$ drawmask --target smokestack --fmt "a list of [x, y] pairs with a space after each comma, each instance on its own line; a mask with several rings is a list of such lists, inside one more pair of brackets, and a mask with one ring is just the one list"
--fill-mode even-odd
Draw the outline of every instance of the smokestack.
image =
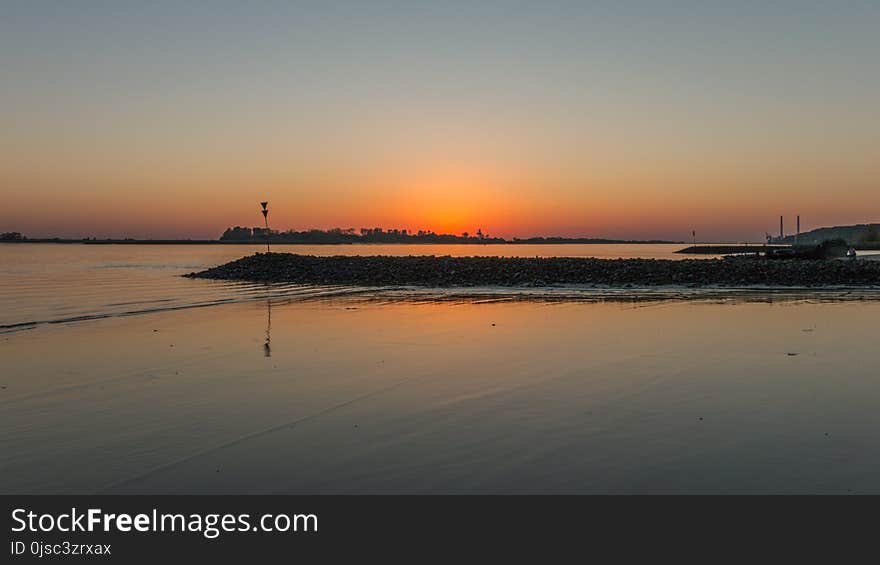
[[800, 217], [798, 214], [797, 219], [797, 223], [795, 245], [799, 244], [798, 243], [800, 231]]
[[780, 240], [784, 237], [783, 220], [783, 216], [780, 216]]

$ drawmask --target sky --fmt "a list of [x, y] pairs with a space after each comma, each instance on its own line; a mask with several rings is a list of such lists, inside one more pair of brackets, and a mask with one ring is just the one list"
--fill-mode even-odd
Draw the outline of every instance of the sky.
[[784, 213], [791, 228], [800, 213], [803, 229], [880, 220], [880, 1], [518, 2], [323, 1], [319, 2], [1, 1], [0, 16], [0, 229], [32, 236], [217, 238], [228, 225], [260, 225], [259, 200], [269, 200], [273, 229], [385, 227], [454, 233], [482, 231], [506, 237], [542, 235], [689, 240], [692, 229], [704, 241], [761, 241]]

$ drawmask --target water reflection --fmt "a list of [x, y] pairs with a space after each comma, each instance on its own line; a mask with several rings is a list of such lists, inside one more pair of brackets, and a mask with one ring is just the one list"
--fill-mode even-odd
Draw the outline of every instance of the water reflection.
[[[265, 299], [265, 286], [222, 281], [192, 280], [176, 276], [221, 264], [254, 253], [259, 246], [240, 245], [75, 245], [29, 244], [0, 246], [0, 327], [22, 324], [33, 325], [48, 322], [62, 322], [78, 318], [98, 318], [161, 310], [218, 304], [233, 301]], [[675, 245], [416, 245], [279, 245], [277, 251], [313, 255], [448, 255], [565, 256], [687, 258], [673, 253], [681, 246]], [[322, 293], [327, 289], [289, 286], [272, 287], [273, 295], [279, 291], [290, 295]]]
[[[442, 302], [301, 301], [277, 299], [45, 327], [0, 338], [0, 468], [4, 469], [0, 493], [113, 492], [164, 493], [610, 493], [759, 493], [880, 493], [880, 387], [877, 383], [875, 331], [880, 302], [735, 301], [573, 302], [528, 301]], [[271, 363], [253, 362], [271, 350]]]
[[271, 357], [272, 352], [271, 351], [271, 300], [266, 300], [267, 312], [267, 322], [265, 334], [265, 341], [263, 345], [264, 357]]
[[[851, 293], [838, 289], [770, 289], [648, 288], [614, 289], [595, 287], [425, 289], [403, 288], [376, 288], [247, 283], [186, 279], [178, 275], [207, 268], [252, 253], [255, 249], [249, 246], [205, 245], [132, 245], [110, 246], [31, 244], [0, 247], [0, 334], [41, 325], [145, 314], [181, 309], [212, 307], [222, 304], [284, 298], [300, 300], [322, 299], [329, 296], [362, 295], [376, 301], [476, 301], [480, 300], [597, 301], [637, 298], [698, 299], [741, 295], [744, 301], [795, 298], [797, 292], [809, 300], [874, 300], [880, 298], [880, 287], [856, 289]], [[648, 245], [464, 245], [436, 246], [418, 245], [278, 246], [280, 251], [319, 255], [351, 254], [364, 255], [491, 255], [599, 257], [688, 258], [674, 253], [678, 246]]]

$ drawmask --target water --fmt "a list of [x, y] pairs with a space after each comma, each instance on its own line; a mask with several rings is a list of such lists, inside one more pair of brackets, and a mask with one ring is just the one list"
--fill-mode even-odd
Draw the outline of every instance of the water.
[[[179, 308], [209, 306], [222, 303], [281, 296], [304, 298], [357, 292], [361, 289], [331, 287], [318, 288], [293, 285], [268, 285], [220, 281], [195, 281], [177, 276], [221, 264], [264, 249], [257, 246], [235, 245], [148, 245], [0, 244], [0, 331], [48, 322], [57, 322]], [[274, 251], [316, 255], [457, 255], [558, 256], [624, 258], [641, 257], [679, 259], [688, 257], [673, 253], [682, 245], [664, 245], [318, 245], [314, 246], [276, 245]]]
[[[184, 279], [175, 276], [255, 251], [249, 247], [159, 246], [0, 245], [0, 312], [6, 325], [49, 319], [59, 322], [9, 327], [0, 336], [0, 493], [880, 493], [880, 390], [876, 368], [876, 327], [880, 303], [873, 294], [837, 290], [691, 294], [680, 288], [606, 294], [567, 288], [534, 292], [482, 288], [472, 292], [399, 289], [278, 288]], [[657, 249], [561, 246], [571, 254], [663, 253]], [[385, 253], [383, 247], [309, 247], [309, 252]], [[473, 254], [485, 248], [432, 248], [432, 252]], [[538, 246], [512, 251], [529, 255], [552, 250]]]
[[[647, 288], [622, 290], [568, 287], [545, 289], [487, 288], [441, 289], [330, 287], [195, 280], [183, 278], [179, 275], [212, 267], [261, 250], [258, 246], [236, 245], [88, 245], [66, 244], [0, 244], [0, 332], [18, 331], [47, 323], [61, 323], [99, 318], [272, 298], [310, 299], [349, 295], [391, 299], [511, 299], [521, 297], [571, 300], [612, 299], [620, 295], [659, 298], [714, 294], [722, 296], [742, 293], [720, 289]], [[647, 258], [681, 260], [694, 257], [675, 253], [682, 244], [512, 245], [277, 245], [274, 251], [316, 255], [495, 255], [533, 257], [563, 256], [609, 258]], [[778, 290], [767, 290], [762, 295], [780, 294]], [[844, 293], [831, 291], [832, 298]], [[824, 294], [810, 293], [814, 298]]]

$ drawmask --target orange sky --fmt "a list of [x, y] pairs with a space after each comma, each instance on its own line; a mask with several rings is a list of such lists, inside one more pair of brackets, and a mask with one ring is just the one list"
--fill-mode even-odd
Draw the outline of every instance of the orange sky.
[[270, 200], [274, 228], [382, 227], [457, 233], [478, 229], [504, 237], [542, 235], [689, 240], [692, 228], [706, 241], [761, 241], [765, 231], [776, 233], [779, 214], [803, 216], [803, 228], [880, 221], [880, 76], [876, 72], [878, 5], [839, 7], [801, 2], [759, 7], [720, 6], [658, 7], [652, 3], [617, 3], [550, 8], [457, 4], [390, 7], [353, 2], [335, 10], [290, 5], [246, 6], [232, 3], [225, 10], [122, 2], [100, 7], [19, 5], [11, 9], [0, 32], [0, 62], [13, 78], [0, 93], [0, 231], [20, 231], [29, 236], [172, 238], [216, 238], [229, 225], [260, 225], [259, 200]]
[[[368, 227], [430, 229], [439, 233], [484, 232], [505, 237], [547, 235], [686, 240], [695, 228], [702, 239], [717, 241], [760, 241], [765, 231], [776, 233], [779, 214], [785, 214], [793, 230], [795, 213], [802, 216], [802, 228], [880, 220], [880, 207], [875, 190], [876, 167], [851, 158], [843, 164], [828, 158], [799, 161], [783, 155], [765, 159], [695, 162], [657, 151], [654, 159], [626, 154], [587, 158], [528, 159], [487, 143], [484, 154], [474, 157], [475, 151], [449, 149], [438, 159], [400, 143], [390, 157], [379, 151], [368, 164], [358, 160], [297, 163], [271, 151], [243, 162], [219, 156], [202, 161], [200, 154], [184, 160], [158, 149], [146, 158], [87, 149], [72, 159], [64, 155], [42, 166], [23, 158], [3, 169], [4, 200], [15, 204], [0, 209], [0, 229], [20, 231], [30, 236], [215, 238], [229, 225], [260, 225], [259, 200], [270, 200], [272, 226], [277, 229]], [[537, 148], [522, 153], [537, 156]]]

